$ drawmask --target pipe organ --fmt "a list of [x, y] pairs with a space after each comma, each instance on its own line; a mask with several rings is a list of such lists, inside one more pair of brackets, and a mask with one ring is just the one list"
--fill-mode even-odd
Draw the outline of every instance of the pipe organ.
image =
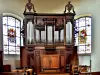
[[[21, 47], [21, 66], [33, 66], [34, 72], [38, 73], [45, 72], [58, 72], [63, 73], [67, 72], [66, 69], [66, 65], [73, 65], [78, 64], [77, 48], [74, 45], [74, 20], [75, 12], [73, 8], [72, 3], [71, 5], [70, 2], [65, 6], [65, 12], [63, 13], [37, 13], [33, 11], [34, 12], [28, 12], [24, 11], [24, 17], [25, 17], [23, 21], [23, 27], [21, 31], [22, 35], [23, 33], [24, 43], [24, 47]], [[66, 7], [68, 8], [68, 12], [66, 14]], [[29, 8], [27, 9], [31, 9], [33, 8]], [[68, 70], [71, 71], [71, 69]], [[72, 13], [71, 11], [72, 9]]]
[[[36, 45], [43, 44], [47, 43], [45, 44], [49, 45], [51, 44], [52, 45], [60, 44], [62, 45], [73, 44], [74, 40], [73, 41], [74, 36], [73, 33], [74, 35], [73, 28], [74, 30], [74, 26], [73, 24], [75, 23], [72, 24], [74, 17], [75, 14], [74, 13], [58, 14], [51, 14], [35, 13], [31, 13], [31, 15], [28, 13], [24, 13], [24, 14], [26, 18], [24, 20], [25, 24], [24, 22], [25, 25], [24, 26], [25, 30], [24, 28], [25, 32], [24, 36], [25, 38], [25, 43], [23, 44], [27, 45], [36, 44]], [[68, 18], [69, 17], [71, 18]]]

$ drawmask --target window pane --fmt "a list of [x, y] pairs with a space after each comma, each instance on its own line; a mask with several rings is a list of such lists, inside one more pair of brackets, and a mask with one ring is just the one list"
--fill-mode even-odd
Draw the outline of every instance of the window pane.
[[8, 17], [8, 25], [15, 26], [15, 18], [11, 17]]
[[7, 29], [7, 25], [5, 23], [3, 26], [3, 34], [5, 35], [9, 35], [6, 33], [8, 33]]
[[19, 37], [20, 37], [20, 28], [16, 28], [16, 36]]
[[20, 54], [20, 47], [16, 47], [16, 54]]
[[91, 35], [91, 26], [89, 25], [87, 26], [86, 27], [87, 35]]
[[20, 46], [20, 38], [18, 37], [16, 37], [16, 46]]
[[13, 46], [9, 46], [9, 54], [15, 54], [15, 47]]
[[9, 39], [8, 37], [9, 41], [10, 42], [15, 43], [16, 37], [15, 39], [16, 35], [15, 27], [8, 26], [8, 35]]
[[86, 42], [86, 45], [91, 44], [91, 36], [87, 36], [86, 40], [87, 38]]
[[[13, 42], [9, 41], [9, 45], [14, 46], [15, 46], [15, 42]], [[17, 38], [10, 38], [10, 40], [13, 39], [15, 40]]]
[[3, 46], [4, 52], [4, 54], [8, 54], [8, 46]]
[[86, 34], [87, 36], [86, 32], [85, 27], [80, 27], [79, 30], [79, 44], [84, 45], [85, 45], [86, 39]]
[[3, 45], [8, 45], [8, 36], [3, 36]]
[[86, 25], [91, 25], [91, 18], [90, 17], [86, 17]]
[[19, 27], [20, 29], [20, 21], [16, 19], [16, 27]]
[[3, 24], [7, 25], [7, 17], [3, 17]]
[[87, 45], [89, 46], [86, 46], [86, 53], [91, 53], [91, 44]]
[[79, 21], [79, 27], [85, 26], [85, 18], [80, 18]]
[[77, 19], [76, 22], [76, 26], [79, 27], [79, 23]]
[[79, 42], [78, 41], [78, 37], [76, 37], [75, 40], [75, 46], [78, 46]]
[[84, 54], [86, 49], [85, 50], [85, 46], [78, 46], [78, 53], [80, 54]]

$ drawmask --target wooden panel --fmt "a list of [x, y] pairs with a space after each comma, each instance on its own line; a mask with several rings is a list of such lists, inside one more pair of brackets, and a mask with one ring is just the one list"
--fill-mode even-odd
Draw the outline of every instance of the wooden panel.
[[33, 59], [34, 55], [33, 54], [33, 58], [31, 54], [30, 59], [30, 64], [28, 65], [34, 66], [34, 57]]
[[11, 72], [11, 65], [3, 65], [3, 72]]
[[92, 72], [92, 75], [100, 75], [100, 72]]
[[52, 55], [50, 56], [51, 60], [50, 58], [50, 64], [51, 68], [59, 68], [59, 61], [60, 63], [59, 59], [59, 55]]
[[20, 61], [21, 67], [26, 66], [28, 66], [28, 54], [27, 49], [26, 51], [24, 47], [21, 47], [21, 48], [20, 52], [21, 50], [20, 54], [21, 52], [20, 56], [20, 60], [21, 62]]
[[60, 68], [61, 66], [61, 71], [63, 74], [66, 70], [66, 50], [60, 50], [60, 60], [61, 65]]
[[0, 51], [0, 72], [4, 71], [3, 70], [3, 58], [2, 51]]
[[65, 63], [64, 65], [65, 61], [65, 56], [61, 56], [61, 66], [65, 66]]
[[41, 64], [42, 68], [49, 68], [47, 69], [52, 68], [59, 68], [59, 55], [42, 55], [41, 58]]
[[41, 68], [49, 68], [50, 67], [50, 63], [49, 60], [50, 62], [50, 57], [47, 55], [42, 55], [41, 58]]
[[34, 68], [35, 67], [36, 72], [40, 72], [41, 68], [40, 61], [40, 50], [35, 50], [34, 53], [35, 64]]

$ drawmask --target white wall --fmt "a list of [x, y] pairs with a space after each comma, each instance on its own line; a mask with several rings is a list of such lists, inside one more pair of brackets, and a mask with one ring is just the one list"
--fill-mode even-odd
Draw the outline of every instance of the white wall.
[[[81, 0], [79, 8], [78, 15], [83, 14], [85, 14], [90, 13], [92, 16], [92, 52], [91, 56], [92, 62], [92, 71], [100, 71], [100, 63], [99, 65], [100, 61], [99, 57], [100, 53], [100, 49], [99, 51], [100, 48], [100, 44], [99, 46], [100, 42], [100, 39], [99, 41], [100, 35], [99, 36], [100, 30], [100, 23], [99, 25], [100, 19], [99, 21], [100, 14], [99, 16], [100, 12], [99, 8], [100, 6], [100, 0]], [[87, 57], [82, 57], [81, 55], [82, 60], [81, 58], [81, 62], [88, 64], [88, 61], [87, 60], [91, 59]]]
[[[2, 14], [0, 14], [0, 32], [2, 32]], [[0, 50], [2, 50], [2, 41], [3, 43], [2, 37], [2, 33], [0, 33]]]
[[[22, 15], [23, 15], [23, 10], [25, 9], [23, 8], [24, 6], [22, 8], [19, 7], [21, 6], [21, 1], [19, 0], [19, 3], [18, 0], [0, 0], [0, 49], [3, 49], [3, 46], [2, 46], [3, 44], [2, 43], [3, 40], [2, 40], [3, 34], [2, 34], [2, 17], [3, 15], [10, 15], [10, 16], [13, 16], [19, 19], [22, 21], [23, 16]], [[16, 67], [19, 67], [20, 64], [19, 64], [20, 63], [19, 60], [20, 60], [20, 56], [19, 55], [5, 55], [3, 57], [4, 60], [3, 60], [3, 63], [5, 66], [6, 64], [10, 64], [11, 65], [11, 69], [15, 69]], [[24, 2], [23, 2], [23, 5], [24, 5]], [[20, 8], [20, 9], [19, 8]], [[19, 9], [19, 10], [18, 9]], [[22, 11], [21, 11], [22, 10]]]
[[4, 55], [3, 65], [7, 65], [7, 64], [11, 65], [11, 68], [12, 70], [15, 69], [15, 68], [20, 66], [20, 56], [18, 55]]

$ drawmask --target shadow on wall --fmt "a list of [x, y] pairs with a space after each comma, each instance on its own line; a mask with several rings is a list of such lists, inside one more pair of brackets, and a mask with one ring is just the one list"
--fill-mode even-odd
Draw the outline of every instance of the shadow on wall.
[[20, 67], [20, 60], [4, 60], [3, 63], [3, 65], [11, 65], [11, 70], [15, 69], [19, 67]]
[[15, 69], [16, 67], [20, 67], [20, 56], [18, 55], [4, 55], [4, 59], [3, 57], [4, 61], [3, 59], [3, 65], [8, 65], [6, 64], [11, 65], [11, 70]]

